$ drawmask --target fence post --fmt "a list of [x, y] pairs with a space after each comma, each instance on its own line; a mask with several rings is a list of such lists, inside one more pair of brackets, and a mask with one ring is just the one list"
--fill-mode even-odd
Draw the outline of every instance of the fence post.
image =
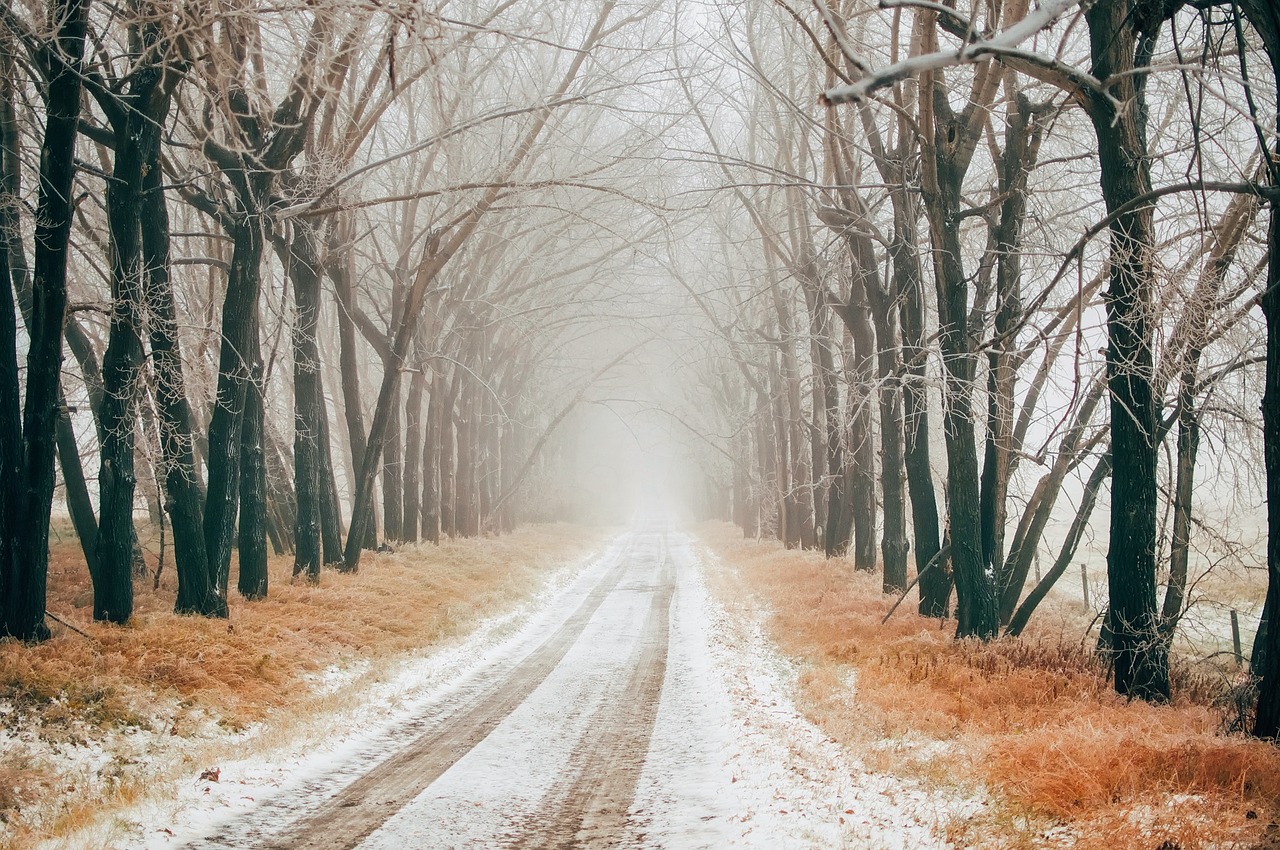
[[1232, 634], [1232, 640], [1237, 669], [1243, 668], [1243, 658], [1238, 613], [1235, 609], [1231, 609], [1230, 614], [1230, 618]]
[[1081, 569], [1082, 586], [1084, 601], [1086, 608], [1091, 607], [1089, 586], [1087, 572], [1087, 566], [1083, 561], [1080, 565]]

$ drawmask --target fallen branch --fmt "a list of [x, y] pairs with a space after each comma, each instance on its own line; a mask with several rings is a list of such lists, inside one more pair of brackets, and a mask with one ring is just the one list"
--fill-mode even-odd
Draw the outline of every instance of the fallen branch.
[[952, 545], [948, 543], [940, 549], [930, 560], [923, 569], [919, 571], [895, 602], [882, 620], [882, 625], [884, 625], [919, 581], [924, 574], [944, 560], [949, 553]]
[[78, 634], [90, 640], [96, 640], [94, 637], [86, 633], [70, 623], [47, 610], [44, 613], [49, 618]]

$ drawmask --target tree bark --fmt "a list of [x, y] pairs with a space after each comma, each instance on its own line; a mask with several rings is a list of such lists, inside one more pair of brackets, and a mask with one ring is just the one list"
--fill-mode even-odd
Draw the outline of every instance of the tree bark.
[[[1264, 442], [1268, 528], [1267, 550], [1268, 586], [1258, 638], [1263, 643], [1260, 668], [1253, 671], [1259, 682], [1259, 695], [1253, 735], [1268, 739], [1280, 738], [1280, 628], [1274, 627], [1280, 620], [1280, 205], [1272, 200], [1268, 233], [1269, 262], [1265, 287], [1261, 293], [1260, 304], [1266, 321], [1267, 333], [1266, 361], [1261, 409]], [[1272, 67], [1273, 79], [1280, 79], [1280, 9], [1270, 0], [1241, 0], [1241, 6], [1263, 41]], [[1267, 164], [1271, 186], [1280, 186], [1280, 164], [1273, 157]], [[1276, 127], [1280, 131], [1280, 111], [1276, 116]]]
[[[135, 434], [142, 362], [139, 306], [142, 298], [143, 272], [140, 223], [144, 169], [157, 158], [152, 151], [159, 146], [160, 127], [151, 116], [167, 113], [166, 95], [160, 88], [162, 69], [147, 61], [130, 76], [127, 94], [112, 102], [107, 110], [116, 144], [112, 178], [107, 187], [107, 207], [110, 235], [112, 315], [102, 373], [104, 393], [101, 415], [103, 438], [100, 448], [99, 499], [99, 529], [95, 547], [98, 566], [94, 579], [94, 619], [124, 624], [133, 612], [132, 572], [135, 540], [133, 518], [136, 485], [135, 462]], [[157, 33], [147, 26], [141, 39], [136, 31], [130, 35], [133, 42], [154, 45]]]
[[1102, 192], [1111, 221], [1110, 273], [1106, 301], [1108, 330], [1107, 369], [1111, 400], [1111, 444], [1113, 463], [1108, 569], [1109, 615], [1116, 692], [1161, 703], [1170, 697], [1167, 651], [1159, 636], [1155, 578], [1158, 400], [1153, 397], [1152, 329], [1149, 322], [1154, 284], [1151, 253], [1153, 242], [1152, 206], [1121, 209], [1152, 189], [1145, 128], [1144, 70], [1149, 60], [1160, 21], [1160, 3], [1101, 0], [1086, 9], [1095, 77], [1110, 81], [1113, 95], [1129, 106], [1119, 113], [1101, 99], [1092, 100], [1089, 113], [1097, 136]]
[[237, 591], [247, 600], [265, 599], [268, 591], [267, 546], [267, 485], [266, 480], [263, 368], [256, 309], [245, 355], [249, 362], [249, 380], [245, 389], [243, 418], [240, 437], [239, 513], [237, 551], [238, 567]]
[[941, 72], [929, 74], [921, 96], [921, 125], [932, 135], [921, 183], [930, 225], [944, 384], [944, 430], [948, 463], [947, 490], [951, 560], [957, 596], [957, 637], [994, 638], [1000, 624], [994, 582], [984, 563], [981, 540], [980, 486], [973, 404], [977, 357], [974, 350], [969, 301], [970, 289], [962, 262], [963, 252], [960, 225], [962, 187], [982, 126], [975, 118], [979, 106], [985, 109], [994, 93], [991, 66], [978, 66], [974, 90], [962, 115], [952, 113]]
[[[360, 386], [359, 365], [354, 317], [356, 294], [346, 262], [346, 248], [332, 240], [329, 251], [332, 261], [326, 268], [333, 282], [337, 307], [339, 335], [339, 360], [344, 410], [354, 475], [358, 476], [363, 464], [366, 447], [366, 435]], [[370, 515], [361, 526], [361, 544], [366, 548], [376, 548], [376, 527]], [[344, 554], [342, 570], [348, 569], [349, 560]]]
[[257, 359], [258, 308], [263, 235], [257, 216], [243, 215], [230, 226], [233, 252], [222, 316], [222, 343], [220, 352], [217, 397], [209, 427], [209, 479], [204, 520], [207, 552], [218, 595], [225, 598], [228, 590], [232, 541], [235, 534], [238, 500], [243, 491], [240, 486], [242, 433], [250, 386], [254, 378], [253, 360]]
[[295, 407], [294, 462], [295, 488], [298, 505], [295, 522], [296, 551], [293, 574], [306, 576], [309, 581], [318, 582], [321, 565], [321, 524], [322, 504], [326, 497], [321, 488], [322, 464], [320, 447], [323, 398], [320, 383], [320, 357], [316, 333], [320, 296], [320, 273], [317, 238], [311, 223], [301, 220], [296, 222], [288, 252], [289, 270], [293, 282], [296, 314], [293, 338], [294, 358], [294, 395]]
[[443, 414], [444, 379], [439, 371], [433, 371], [426, 423], [422, 461], [422, 498], [421, 511], [423, 540], [435, 544], [440, 542], [441, 529], [440, 460], [441, 454], [440, 439], [441, 421]]
[[422, 404], [426, 381], [426, 370], [418, 367], [411, 380], [405, 408], [405, 446], [403, 518], [400, 537], [407, 542], [417, 542], [421, 509], [421, 495], [420, 482], [423, 452], [423, 427]]
[[195, 455], [191, 406], [187, 397], [169, 264], [169, 221], [158, 154], [146, 176], [142, 226], [142, 239], [147, 271], [145, 295], [149, 318], [148, 337], [156, 380], [156, 394], [160, 415], [161, 449], [165, 473], [166, 506], [173, 535], [174, 564], [178, 582], [176, 613], [226, 617], [227, 611], [225, 597], [217, 593], [205, 546], [202, 487]]
[[21, 432], [24, 450], [16, 497], [3, 538], [12, 541], [8, 561], [0, 566], [0, 585], [4, 592], [0, 610], [0, 633], [25, 641], [38, 641], [49, 637], [45, 616], [49, 526], [54, 484], [55, 439], [62, 354], [62, 332], [67, 300], [67, 259], [73, 207], [74, 150], [80, 112], [88, 0], [57, 0], [50, 4], [50, 20], [57, 22], [57, 37], [43, 48], [50, 74], [47, 90], [47, 115], [40, 161], [40, 189], [36, 218], [33, 272], [33, 306]]

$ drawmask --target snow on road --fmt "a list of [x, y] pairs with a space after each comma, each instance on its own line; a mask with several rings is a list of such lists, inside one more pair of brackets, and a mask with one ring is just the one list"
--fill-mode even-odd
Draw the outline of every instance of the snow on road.
[[940, 848], [941, 823], [958, 810], [899, 780], [866, 773], [844, 751], [801, 717], [788, 696], [795, 673], [762, 636], [760, 610], [725, 610], [708, 593], [702, 574], [712, 556], [697, 552], [690, 536], [656, 525], [626, 533], [522, 622], [490, 622], [463, 644], [412, 664], [375, 693], [368, 712], [349, 727], [264, 757], [221, 766], [220, 782], [192, 782], [172, 805], [143, 811], [113, 846], [135, 848], [359, 847], [363, 850], [403, 848], [594, 846], [649, 848]]

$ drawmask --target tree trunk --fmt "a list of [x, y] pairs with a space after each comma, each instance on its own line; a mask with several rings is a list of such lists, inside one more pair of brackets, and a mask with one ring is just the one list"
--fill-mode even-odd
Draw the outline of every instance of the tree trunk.
[[[403, 437], [401, 411], [401, 394], [398, 387], [391, 397], [387, 432], [382, 451], [383, 536], [386, 541], [400, 541], [402, 537], [403, 507]], [[400, 368], [393, 365], [384, 364], [384, 368]]]
[[60, 393], [59, 406], [62, 412], [58, 419], [56, 437], [58, 458], [65, 490], [65, 496], [70, 516], [85, 557], [91, 579], [97, 572], [96, 544], [97, 536], [97, 522], [84, 474], [83, 468], [73, 424], [64, 399]]
[[305, 575], [310, 582], [318, 582], [321, 564], [321, 524], [322, 504], [328, 496], [321, 489], [322, 465], [320, 446], [323, 398], [320, 383], [320, 358], [316, 333], [320, 296], [320, 274], [317, 237], [312, 226], [304, 220], [294, 222], [293, 238], [288, 253], [289, 272], [293, 282], [296, 314], [293, 338], [295, 422], [294, 443], [294, 469], [297, 504], [295, 527], [296, 548], [293, 575]]
[[[352, 459], [353, 478], [358, 477], [363, 464], [366, 447], [366, 433], [364, 424], [359, 373], [359, 357], [356, 347], [356, 331], [353, 316], [356, 295], [345, 260], [345, 247], [330, 243], [330, 255], [336, 258], [327, 268], [334, 285], [338, 317], [340, 374], [345, 416]], [[361, 544], [366, 548], [376, 548], [376, 528], [371, 515], [361, 525]], [[342, 569], [348, 569], [348, 559], [344, 556]]]
[[74, 151], [80, 112], [82, 67], [89, 0], [55, 0], [50, 6], [50, 20], [57, 22], [57, 38], [43, 47], [49, 73], [46, 126], [40, 159], [40, 189], [36, 217], [33, 273], [33, 309], [27, 360], [26, 391], [21, 430], [8, 433], [22, 435], [24, 452], [9, 524], [0, 536], [12, 542], [8, 561], [0, 565], [0, 587], [5, 595], [0, 601], [0, 634], [26, 641], [44, 640], [49, 634], [45, 619], [49, 524], [54, 485], [55, 440], [62, 355], [62, 332], [67, 300], [66, 273], [73, 205]]
[[441, 534], [451, 538], [457, 535], [455, 511], [456, 503], [456, 435], [457, 431], [454, 410], [454, 402], [458, 381], [458, 371], [456, 368], [448, 392], [442, 402], [440, 425], [440, 480], [439, 503]]
[[[1261, 408], [1265, 458], [1268, 527], [1267, 561], [1268, 569], [1268, 587], [1257, 641], [1263, 644], [1259, 667], [1252, 672], [1259, 680], [1259, 695], [1253, 735], [1269, 739], [1280, 737], [1280, 628], [1274, 628], [1280, 617], [1280, 205], [1272, 199], [1268, 235], [1269, 263], [1265, 287], [1261, 293], [1260, 304], [1266, 321], [1267, 339], [1264, 391]], [[1271, 63], [1274, 79], [1280, 79], [1280, 9], [1270, 0], [1241, 0], [1241, 6], [1264, 42]], [[1268, 164], [1269, 180], [1272, 186], [1280, 186], [1280, 163], [1273, 158]], [[1280, 112], [1276, 113], [1276, 127], [1280, 131]]]
[[423, 448], [422, 402], [426, 383], [426, 370], [418, 367], [411, 380], [405, 410], [405, 445], [403, 522], [400, 537], [407, 542], [417, 542], [421, 509], [420, 499], [421, 495], [420, 482]]
[[267, 546], [267, 484], [266, 480], [263, 370], [256, 316], [245, 355], [249, 362], [250, 381], [246, 389], [240, 444], [240, 479], [238, 538], [238, 591], [247, 601], [264, 599], [268, 591]]
[[341, 568], [344, 564], [342, 536], [344, 532], [338, 493], [332, 457], [332, 443], [329, 424], [328, 406], [325, 401], [322, 379], [320, 379], [319, 398], [318, 440], [320, 468], [319, 483], [321, 492], [320, 507], [321, 537], [324, 564]]
[[[973, 148], [965, 144], [941, 144], [939, 139], [962, 140], [971, 131], [968, 122], [951, 115], [941, 80], [931, 84], [932, 110], [923, 110], [935, 135], [933, 150], [925, 153], [930, 165], [924, 179], [933, 250], [941, 353], [944, 363], [944, 430], [947, 452], [947, 478], [950, 554], [957, 596], [957, 637], [991, 638], [997, 634], [999, 619], [994, 584], [983, 560], [979, 504], [980, 486], [973, 404], [977, 359], [973, 346], [969, 309], [969, 285], [962, 263], [963, 251], [960, 231], [961, 190]], [[922, 104], [931, 98], [925, 93]]]
[[158, 151], [146, 172], [141, 227], [146, 269], [145, 292], [148, 320], [148, 337], [156, 380], [156, 395], [160, 417], [161, 453], [164, 465], [165, 488], [173, 538], [174, 564], [178, 582], [176, 613], [226, 617], [226, 597], [217, 592], [206, 549], [203, 512], [204, 499], [195, 454], [191, 408], [186, 392], [171, 278], [169, 272], [169, 221]]
[[939, 515], [931, 465], [927, 384], [926, 379], [925, 310], [916, 232], [918, 204], [903, 185], [891, 190], [894, 213], [894, 231], [889, 250], [895, 291], [899, 298], [902, 334], [904, 441], [904, 463], [911, 506], [915, 564], [919, 581], [919, 614], [929, 617], [945, 617], [949, 612], [953, 579], [949, 571], [941, 568], [925, 569], [941, 549]]
[[119, 110], [110, 112], [116, 145], [113, 173], [107, 188], [107, 207], [110, 236], [112, 315], [102, 374], [104, 391], [101, 420], [103, 434], [99, 480], [99, 530], [95, 548], [98, 568], [94, 578], [94, 619], [124, 624], [133, 612], [132, 574], [134, 546], [133, 511], [136, 485], [135, 464], [135, 433], [142, 361], [139, 308], [143, 273], [140, 224], [143, 169], [156, 158], [150, 150], [159, 145], [159, 127], [150, 117], [162, 71], [151, 65], [136, 70], [130, 82], [128, 95], [121, 97]]
[[[29, 289], [17, 207], [11, 200], [20, 197], [20, 138], [15, 105], [17, 77], [14, 66], [15, 45], [5, 33], [0, 44], [0, 193], [3, 197], [0, 206], [0, 432], [7, 436], [0, 443], [0, 479], [6, 482], [21, 482], [24, 468], [20, 374], [17, 351], [18, 315], [14, 294]], [[7, 634], [8, 600], [15, 575], [15, 548], [22, 507], [16, 487], [0, 486], [0, 634]], [[91, 552], [97, 528], [92, 539], [80, 539], [87, 553]]]
[[435, 544], [440, 543], [441, 525], [440, 462], [441, 452], [440, 441], [441, 421], [443, 414], [444, 378], [438, 371], [433, 371], [431, 389], [429, 398], [422, 458], [422, 498], [421, 511], [423, 540]]
[[1150, 171], [1145, 128], [1144, 73], [1134, 71], [1148, 64], [1155, 36], [1138, 38], [1139, 17], [1132, 2], [1101, 0], [1086, 10], [1093, 60], [1092, 72], [1098, 79], [1115, 80], [1110, 89], [1117, 99], [1130, 105], [1119, 113], [1101, 99], [1094, 100], [1089, 112], [1097, 136], [1102, 192], [1111, 221], [1110, 271], [1106, 301], [1108, 328], [1107, 369], [1111, 398], [1111, 444], [1113, 463], [1108, 570], [1109, 612], [1117, 693], [1153, 701], [1167, 701], [1170, 695], [1167, 650], [1159, 637], [1155, 572], [1157, 480], [1157, 447], [1155, 439], [1159, 401], [1152, 396], [1153, 362], [1150, 316], [1154, 285], [1151, 253], [1153, 242], [1152, 206], [1127, 210], [1129, 202], [1151, 191]]
[[996, 311], [994, 323], [995, 344], [988, 352], [987, 386], [988, 390], [987, 429], [981, 480], [980, 501], [983, 560], [989, 568], [996, 569], [1004, 561], [1004, 541], [1009, 483], [1014, 466], [1014, 400], [1017, 372], [1014, 360], [1017, 347], [1017, 327], [1023, 316], [1021, 293], [1021, 248], [1023, 223], [1025, 218], [1027, 179], [1037, 160], [1043, 129], [1028, 98], [1015, 90], [1012, 71], [1006, 71], [1005, 88], [1010, 100], [1008, 105], [1004, 149], [999, 164], [998, 192], [1004, 196], [998, 222], [992, 235], [996, 254]]
[[[242, 492], [239, 480], [242, 468], [240, 447], [250, 385], [254, 378], [254, 369], [250, 364], [257, 360], [258, 307], [263, 236], [259, 221], [255, 216], [243, 216], [232, 225], [229, 233], [233, 241], [233, 252], [222, 316], [222, 331], [217, 398], [209, 425], [209, 477], [204, 520], [207, 552], [217, 593], [225, 599], [228, 589], [232, 542], [235, 532], [238, 499]], [[254, 433], [249, 437], [256, 440], [261, 435]]]
[[[876, 524], [877, 514], [875, 458], [876, 450], [873, 425], [875, 352], [876, 344], [867, 301], [865, 275], [874, 276], [874, 266], [864, 266], [866, 256], [855, 256], [850, 291], [850, 302], [845, 312], [845, 324], [849, 328], [852, 341], [852, 356], [849, 372], [849, 448], [850, 464], [849, 511], [852, 522], [855, 569], [870, 572], [875, 570], [877, 558]], [[887, 593], [905, 588], [905, 573], [899, 576], [885, 572], [883, 584]]]

